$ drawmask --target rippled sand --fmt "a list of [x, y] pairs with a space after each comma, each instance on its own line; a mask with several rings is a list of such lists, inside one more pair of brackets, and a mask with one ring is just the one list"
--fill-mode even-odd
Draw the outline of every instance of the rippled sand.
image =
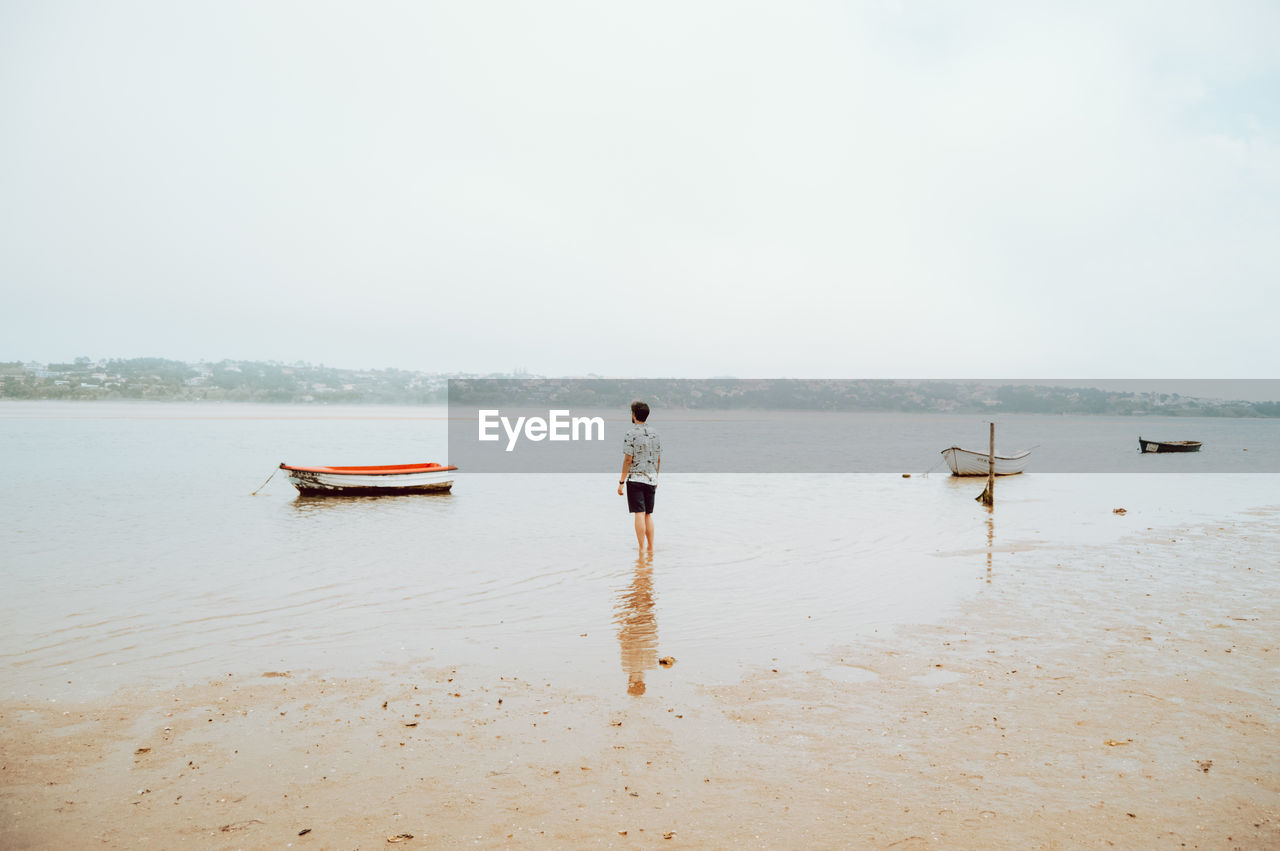
[[[505, 666], [484, 655], [396, 663], [367, 676], [332, 677], [319, 670], [272, 670], [247, 659], [225, 674], [181, 687], [117, 692], [88, 702], [12, 697], [0, 709], [0, 847], [401, 847], [528, 844], [537, 846], [663, 844], [913, 848], [1154, 847], [1259, 848], [1280, 846], [1280, 710], [1280, 509], [1271, 507], [1208, 523], [1131, 525], [1091, 543], [998, 545], [947, 554], [979, 588], [943, 617], [852, 633], [833, 645], [794, 652], [810, 635], [796, 631], [772, 654], [766, 641], [749, 644], [720, 670], [705, 657], [657, 664], [677, 641], [663, 628], [664, 553], [635, 564], [615, 595], [606, 635], [575, 636], [612, 645], [611, 672], [584, 676], [567, 667], [558, 676], [511, 653]], [[1097, 523], [1132, 521], [1109, 513]]]

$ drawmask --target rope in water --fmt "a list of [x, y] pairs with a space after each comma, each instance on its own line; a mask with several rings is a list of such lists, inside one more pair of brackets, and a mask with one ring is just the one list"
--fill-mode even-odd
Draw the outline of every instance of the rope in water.
[[945, 457], [941, 458], [921, 474], [921, 478], [926, 477], [932, 472], [939, 466], [945, 462]]
[[263, 484], [257, 489], [250, 494], [256, 496], [258, 492], [262, 490], [271, 480], [279, 469], [279, 467], [277, 467]]

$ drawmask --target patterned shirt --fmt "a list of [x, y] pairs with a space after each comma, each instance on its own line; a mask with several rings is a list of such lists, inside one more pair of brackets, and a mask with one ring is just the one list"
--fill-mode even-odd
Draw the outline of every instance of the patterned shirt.
[[657, 434], [644, 423], [635, 426], [626, 433], [623, 440], [625, 453], [631, 456], [632, 460], [627, 479], [657, 485], [658, 466], [661, 455], [661, 443]]

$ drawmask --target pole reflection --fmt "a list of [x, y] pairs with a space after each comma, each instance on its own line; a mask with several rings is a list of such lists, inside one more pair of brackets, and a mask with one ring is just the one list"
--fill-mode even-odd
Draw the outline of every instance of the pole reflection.
[[618, 626], [622, 668], [627, 675], [627, 693], [633, 696], [642, 696], [646, 690], [644, 672], [658, 665], [657, 628], [654, 601], [652, 552], [640, 555], [636, 560], [630, 584], [621, 590], [614, 608], [614, 621]]
[[986, 581], [988, 584], [992, 582], [993, 570], [994, 526], [994, 518], [993, 509], [989, 507], [988, 510], [989, 515], [985, 522], [987, 528]]

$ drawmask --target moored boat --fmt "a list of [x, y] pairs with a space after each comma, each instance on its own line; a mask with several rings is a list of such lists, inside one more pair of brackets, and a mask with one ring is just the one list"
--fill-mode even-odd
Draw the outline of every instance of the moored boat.
[[[953, 475], [958, 476], [986, 476], [989, 471], [989, 456], [987, 452], [977, 452], [954, 446], [941, 451]], [[994, 455], [994, 473], [999, 476], [1019, 474], [1023, 472], [1030, 456], [1030, 449], [1008, 455]]]
[[1153, 441], [1139, 437], [1140, 449], [1141, 453], [1163, 453], [1186, 452], [1198, 452], [1203, 444], [1199, 441]]
[[377, 495], [436, 493], [450, 492], [456, 467], [424, 462], [415, 464], [364, 466], [324, 466], [308, 467], [280, 464], [279, 469], [285, 470], [291, 482], [303, 496]]

